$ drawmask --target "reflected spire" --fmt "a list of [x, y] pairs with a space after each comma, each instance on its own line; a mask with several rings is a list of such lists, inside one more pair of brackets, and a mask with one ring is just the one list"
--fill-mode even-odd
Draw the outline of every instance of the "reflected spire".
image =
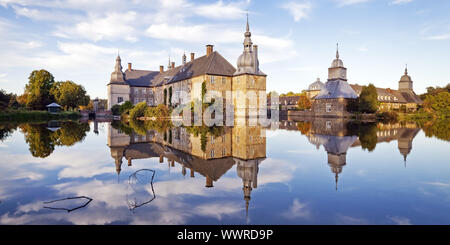
[[335, 174], [335, 179], [336, 187], [335, 187], [337, 192], [338, 188], [338, 173]]

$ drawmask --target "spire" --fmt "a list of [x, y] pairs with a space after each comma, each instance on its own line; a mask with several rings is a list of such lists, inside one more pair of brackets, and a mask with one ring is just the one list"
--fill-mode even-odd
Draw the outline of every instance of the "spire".
[[247, 19], [246, 26], [246, 32], [249, 32], [249, 26], [248, 15], [248, 11], [246, 14]]
[[405, 70], [405, 75], [408, 75], [407, 67], [407, 63], [406, 65]]
[[172, 68], [171, 67], [171, 63], [170, 58], [169, 56], [168, 63], [168, 69]]
[[337, 46], [336, 54], [336, 58], [339, 59], [339, 45], [337, 42], [336, 46]]
[[338, 188], [338, 173], [336, 172], [335, 176], [336, 190], [337, 192]]

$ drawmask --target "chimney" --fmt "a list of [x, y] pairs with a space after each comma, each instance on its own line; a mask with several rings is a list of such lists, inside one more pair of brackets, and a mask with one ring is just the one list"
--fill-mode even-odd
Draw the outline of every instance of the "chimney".
[[206, 54], [208, 58], [209, 56], [209, 55], [213, 53], [213, 45], [206, 45]]
[[175, 62], [171, 62], [171, 67], [172, 69], [175, 68]]
[[213, 180], [208, 176], [206, 176], [206, 182], [205, 187], [209, 188], [213, 187]]
[[190, 53], [191, 62], [194, 61], [195, 53]]
[[160, 68], [160, 73], [163, 73], [164, 71], [164, 66], [161, 65]]
[[132, 63], [128, 63], [128, 70], [131, 71], [132, 69]]

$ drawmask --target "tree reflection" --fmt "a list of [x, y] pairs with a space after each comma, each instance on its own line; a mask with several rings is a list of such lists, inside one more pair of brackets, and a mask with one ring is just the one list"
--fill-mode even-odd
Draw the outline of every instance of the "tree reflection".
[[30, 153], [35, 157], [45, 158], [49, 156], [54, 150], [56, 146], [71, 146], [78, 142], [82, 141], [85, 137], [90, 128], [88, 124], [82, 124], [74, 122], [60, 122], [60, 128], [54, 132], [48, 129], [46, 124], [24, 124], [19, 127], [25, 136], [25, 140], [29, 146]]
[[352, 122], [348, 124], [348, 128], [351, 134], [360, 136], [359, 137], [362, 149], [366, 149], [370, 152], [372, 152], [376, 147], [377, 141], [378, 143], [377, 130], [378, 132], [377, 124], [375, 123], [356, 122]]
[[[154, 190], [153, 183], [154, 178], [155, 174], [155, 170], [147, 169], [140, 169], [129, 176], [128, 182], [128, 186], [130, 189], [127, 193], [126, 197], [128, 206], [131, 211], [132, 211], [153, 201], [156, 197]], [[148, 192], [151, 190], [151, 193]]]

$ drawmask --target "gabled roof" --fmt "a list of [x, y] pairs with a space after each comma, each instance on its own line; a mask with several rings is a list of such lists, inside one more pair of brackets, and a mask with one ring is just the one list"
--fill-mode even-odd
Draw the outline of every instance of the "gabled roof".
[[326, 82], [324, 87], [315, 98], [316, 99], [330, 99], [343, 98], [347, 98], [356, 99], [358, 96], [354, 90], [352, 88], [346, 81], [338, 79], [334, 79]]
[[58, 104], [56, 103], [52, 103], [46, 106], [47, 107], [62, 107]]
[[132, 86], [138, 86], [153, 87], [176, 82], [207, 74], [211, 75], [232, 76], [236, 70], [227, 60], [216, 51], [207, 56], [205, 55], [183, 65], [178, 66], [172, 69], [167, 70], [161, 73], [159, 71], [133, 70], [126, 70], [125, 73], [126, 83]]
[[[381, 97], [380, 101], [384, 102], [403, 103], [413, 103], [422, 104], [423, 102], [415, 93], [414, 91], [404, 91], [394, 90], [389, 88], [385, 89], [386, 88], [380, 88], [376, 87], [377, 92], [378, 96], [382, 96]], [[358, 95], [360, 94], [362, 90], [362, 86], [360, 85], [359, 85], [354, 84], [350, 85], [353, 89]], [[397, 98], [397, 100], [394, 99]]]

